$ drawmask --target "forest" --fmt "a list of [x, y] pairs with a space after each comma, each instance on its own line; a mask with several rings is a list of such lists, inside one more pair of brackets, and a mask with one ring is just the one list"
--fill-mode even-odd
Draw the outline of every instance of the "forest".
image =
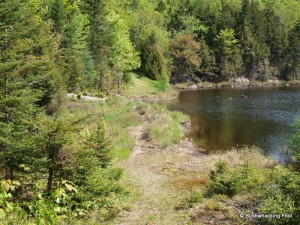
[[[120, 211], [122, 199], [126, 199], [129, 191], [122, 178], [123, 171], [117, 164], [113, 152], [118, 151], [122, 154], [132, 148], [132, 141], [124, 129], [137, 122], [134, 116], [126, 114], [137, 108], [145, 108], [155, 114], [166, 110], [155, 105], [150, 110], [142, 102], [134, 106], [129, 101], [113, 99], [107, 102], [80, 104], [67, 98], [67, 93], [75, 93], [79, 96], [89, 95], [105, 99], [131, 90], [129, 86], [138, 77], [151, 85], [151, 91], [157, 92], [169, 90], [171, 84], [190, 82], [224, 82], [242, 77], [255, 81], [282, 80], [300, 80], [300, 0], [87, 0], [1, 0], [0, 5], [0, 173], [1, 177], [0, 194], [0, 219], [9, 224], [74, 224], [94, 210], [98, 210], [101, 220], [108, 221]], [[292, 187], [283, 182], [284, 177], [277, 178], [286, 185], [277, 191], [281, 193], [280, 207], [292, 207], [295, 213], [299, 215], [299, 202], [293, 206], [292, 198], [299, 199], [299, 194], [295, 187], [299, 187], [299, 168], [291, 170], [280, 169], [295, 180]], [[168, 131], [173, 139], [162, 145], [169, 146], [182, 136], [176, 123], [181, 124], [186, 118], [182, 115], [171, 113], [166, 116], [171, 125], [165, 130], [148, 129], [155, 139]], [[225, 165], [220, 164], [212, 175], [211, 190], [217, 190], [220, 177], [224, 175]], [[299, 149], [299, 140], [295, 134], [292, 149]], [[288, 203], [282, 201], [285, 194], [290, 195]], [[275, 223], [269, 221], [265, 224], [286, 224], [290, 222]], [[145, 112], [139, 110], [140, 116]], [[115, 120], [121, 121], [116, 125]]]

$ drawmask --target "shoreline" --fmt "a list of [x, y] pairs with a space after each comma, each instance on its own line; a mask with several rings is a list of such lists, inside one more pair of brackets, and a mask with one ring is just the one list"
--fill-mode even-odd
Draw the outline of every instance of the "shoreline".
[[237, 89], [256, 88], [266, 88], [279, 87], [300, 86], [300, 80], [288, 81], [275, 80], [271, 80], [263, 82], [255, 81], [251, 84], [249, 80], [245, 80], [241, 82], [239, 82], [229, 81], [216, 83], [210, 82], [189, 83], [178, 83], [171, 86], [180, 91], [183, 90], [197, 90], [208, 89], [229, 88]]

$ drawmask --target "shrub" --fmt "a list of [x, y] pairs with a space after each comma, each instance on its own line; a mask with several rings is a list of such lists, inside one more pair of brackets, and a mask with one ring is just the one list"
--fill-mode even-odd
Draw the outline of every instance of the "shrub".
[[194, 190], [180, 202], [178, 206], [175, 207], [175, 209], [187, 209], [191, 208], [197, 203], [202, 203], [203, 201], [203, 196], [202, 192], [198, 190]]
[[[295, 205], [293, 200], [289, 197], [277, 192], [274, 196], [270, 197], [270, 196], [265, 199], [264, 200], [262, 206], [261, 206], [259, 211], [262, 213], [267, 214], [273, 214], [275, 213], [280, 215], [281, 217], [280, 219], [276, 218], [269, 218], [263, 219], [265, 223], [265, 224], [280, 225], [299, 224], [300, 220], [297, 217], [297, 209]], [[292, 218], [289, 218], [281, 215], [292, 215]]]
[[[249, 164], [247, 161], [241, 165], [236, 165], [229, 169], [225, 163], [221, 162], [217, 163], [215, 169], [210, 174], [210, 181], [207, 185], [207, 193], [209, 196], [219, 194], [223, 194], [231, 197], [237, 194], [246, 195], [251, 197], [251, 202], [255, 202], [254, 206], [251, 208], [251, 212], [257, 212], [260, 214], [279, 214], [280, 218], [261, 218], [256, 220], [260, 224], [272, 224], [277, 225], [300, 224], [299, 213], [300, 215], [300, 205], [299, 201], [300, 197], [300, 192], [299, 188], [300, 184], [300, 174], [281, 165], [278, 165], [272, 168], [265, 167], [261, 168], [252, 164]], [[283, 216], [285, 215], [292, 215], [291, 218]], [[248, 206], [251, 203], [247, 203]]]
[[292, 160], [293, 158], [293, 164], [294, 168], [298, 171], [300, 171], [300, 118], [297, 118], [294, 125], [295, 128], [295, 132], [290, 139], [289, 149], [291, 150]]
[[211, 171], [210, 175], [211, 181], [207, 183], [208, 190], [208, 194], [210, 195], [219, 194], [223, 194], [228, 196], [232, 196], [236, 194], [240, 191], [242, 187], [242, 183], [243, 183], [239, 176], [236, 176], [236, 175], [232, 173], [235, 171], [230, 171], [227, 167], [225, 163], [219, 161], [216, 165], [216, 169], [212, 171]]

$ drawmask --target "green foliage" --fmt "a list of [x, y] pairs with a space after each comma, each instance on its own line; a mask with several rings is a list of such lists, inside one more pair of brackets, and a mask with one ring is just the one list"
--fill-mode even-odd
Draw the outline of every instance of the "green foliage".
[[[297, 211], [294, 205], [294, 201], [288, 197], [285, 196], [279, 193], [278, 192], [276, 196], [267, 198], [264, 202], [262, 207], [261, 208], [261, 213], [267, 214], [271, 214], [275, 212], [276, 212], [276, 214], [292, 216], [290, 215], [297, 215]], [[279, 225], [280, 224], [293, 224], [292, 219], [283, 217], [279, 219], [275, 218], [269, 218], [265, 220], [265, 224]], [[299, 222], [296, 219], [295, 224]]]
[[142, 78], [141, 79], [141, 80], [146, 82], [149, 86], [152, 92], [155, 93], [157, 92], [169, 90], [170, 86], [168, 80], [168, 79], [157, 80], [156, 82], [156, 80], [152, 80], [148, 78], [144, 77]]
[[111, 159], [110, 153], [112, 148], [111, 143], [108, 136], [106, 132], [106, 127], [105, 122], [102, 117], [96, 126], [97, 127], [92, 130], [90, 134], [88, 134], [85, 141], [85, 145], [91, 149], [97, 159], [97, 161], [100, 167], [105, 168], [108, 166]]
[[221, 53], [219, 54], [223, 54], [226, 56], [231, 56], [233, 52], [233, 48], [238, 42], [235, 38], [235, 34], [233, 29], [229, 29], [223, 30], [221, 29], [219, 34], [217, 35], [215, 39], [218, 50]]
[[300, 177], [299, 173], [292, 172], [287, 168], [282, 167], [284, 166], [276, 166], [271, 173], [273, 175], [269, 179], [269, 183], [271, 183], [267, 189], [265, 193], [264, 200], [260, 206], [260, 210], [265, 213], [277, 212], [280, 214], [284, 214], [293, 215], [292, 217], [286, 218], [284, 217], [279, 220], [271, 219], [265, 219], [266, 224], [296, 224], [300, 221], [298, 216], [299, 214], [300, 205], [296, 199], [299, 199], [300, 193], [298, 187], [300, 183]]
[[24, 219], [25, 213], [19, 205], [12, 202], [11, 200], [13, 197], [10, 191], [14, 191], [18, 186], [19, 188], [20, 184], [18, 181], [5, 180], [1, 180], [0, 187], [0, 221], [7, 222], [7, 224], [10, 223], [16, 222], [20, 223], [24, 222]]
[[190, 34], [179, 34], [175, 36], [175, 38], [171, 41], [170, 46], [171, 55], [172, 57], [174, 66], [173, 73], [174, 82], [178, 82], [188, 80], [192, 80], [195, 75], [195, 74], [199, 69], [201, 63], [201, 59], [199, 55], [200, 44], [194, 40], [193, 36]]
[[[18, 187], [19, 188], [21, 184], [16, 181], [4, 180], [1, 183], [0, 205], [1, 209], [0, 210], [1, 214], [0, 221], [3, 220], [7, 224], [15, 223], [17, 222], [22, 224], [26, 223], [26, 216], [29, 223], [31, 221], [37, 224], [43, 225], [46, 224], [57, 224], [63, 216], [70, 213], [70, 208], [71, 204], [70, 197], [78, 191], [67, 181], [63, 181], [58, 188], [51, 193], [51, 195], [45, 195], [42, 190], [43, 186], [41, 186], [39, 182], [34, 185], [32, 195], [30, 201], [24, 201], [19, 203], [12, 200], [15, 196], [14, 196]], [[29, 215], [25, 214], [29, 213]]]
[[235, 166], [230, 168], [225, 164], [221, 162], [218, 163], [215, 170], [211, 171], [210, 176], [211, 181], [207, 185], [207, 193], [209, 196], [217, 194], [228, 195], [226, 196], [233, 197], [234, 195], [245, 196], [251, 196], [252, 202], [254, 203], [251, 209], [251, 213], [256, 210], [261, 213], [268, 214], [272, 214], [289, 215], [288, 217], [282, 216], [280, 219], [276, 218], [263, 218], [258, 220], [264, 224], [299, 224], [299, 212], [300, 206], [296, 199], [298, 199], [300, 195], [299, 188], [300, 177], [299, 173], [291, 171], [291, 170], [280, 165], [270, 168], [259, 168], [257, 165], [251, 164], [246, 160], [244, 164]]
[[127, 194], [127, 192], [124, 188], [119, 181], [122, 176], [122, 169], [116, 168], [102, 169], [98, 168], [93, 171], [87, 178], [87, 184], [79, 189], [78, 197], [84, 210], [90, 209], [97, 210], [100, 215], [103, 221], [111, 219], [121, 210], [119, 202], [120, 202], [122, 196]]
[[209, 195], [216, 194], [222, 194], [230, 196], [232, 196], [240, 192], [241, 189], [243, 184], [241, 179], [237, 176], [233, 174], [230, 174], [228, 169], [225, 164], [220, 162], [216, 166], [216, 170], [211, 171], [211, 175], [210, 177], [212, 181], [212, 182], [208, 183], [208, 185]]
[[[122, 170], [111, 168], [111, 157], [126, 158], [134, 147], [134, 141], [129, 132], [129, 127], [140, 124], [144, 115], [139, 107], [149, 112], [147, 116], [150, 122], [147, 132], [163, 148], [179, 142], [183, 135], [180, 124], [188, 119], [179, 112], [166, 112], [165, 108], [153, 104], [150, 109], [140, 103], [129, 102], [120, 97], [105, 103], [74, 105], [71, 109], [65, 99], [66, 91], [80, 93], [93, 92], [102, 96], [108, 94], [116, 87], [121, 93], [123, 80], [128, 84], [136, 82], [133, 72], [138, 72], [144, 76], [135, 87], [143, 94], [163, 91], [169, 88], [170, 73], [172, 81], [220, 81], [245, 75], [253, 79], [266, 80], [271, 76], [287, 79], [299, 79], [299, 36], [300, 32], [299, 17], [300, 4], [297, 0], [255, 1], [246, 0], [160, 1], [132, 0], [127, 1], [109, 0], [98, 1], [60, 0], [14, 0], [0, 2], [0, 164], [2, 177], [0, 199], [0, 217], [8, 223], [26, 224], [32, 222], [39, 224], [57, 224], [67, 217], [86, 215], [90, 209], [98, 210], [103, 220], [114, 217], [120, 209], [120, 199], [127, 194], [120, 182]], [[243, 165], [230, 168], [220, 163], [211, 174], [211, 180], [208, 185], [210, 194], [224, 194], [230, 196], [249, 192], [264, 198], [257, 207], [265, 212], [279, 211], [299, 215], [299, 174], [282, 167], [262, 169], [246, 161]], [[292, 138], [290, 147], [294, 163], [294, 170], [299, 172], [299, 120], [296, 124], [296, 133]], [[182, 202], [182, 207], [189, 207], [203, 197], [195, 193]], [[299, 223], [296, 217], [291, 220], [282, 220], [281, 224]], [[94, 120], [99, 121], [99, 111], [102, 117], [98, 124], [94, 126]], [[273, 224], [277, 222], [267, 219], [265, 223]], [[95, 116], [86, 116], [90, 110]]]
[[[33, 137], [35, 136], [34, 127], [34, 118], [42, 111], [37, 104], [43, 106], [50, 102], [52, 91], [49, 74], [53, 73], [55, 69], [52, 64], [53, 56], [55, 50], [54, 46], [55, 41], [50, 33], [49, 24], [42, 21], [36, 13], [35, 9], [31, 9], [29, 3], [22, 3], [18, 1], [11, 1], [8, 3], [1, 3], [0, 15], [1, 19], [0, 29], [2, 30], [0, 37], [0, 47], [1, 51], [0, 62], [0, 125], [1, 129], [0, 134], [0, 144], [1, 148], [0, 159], [1, 166], [6, 170], [6, 179], [14, 180], [14, 173], [18, 168], [20, 164], [29, 164], [34, 155], [34, 148]], [[30, 29], [27, 28], [28, 24], [30, 24]], [[23, 156], [28, 154], [28, 158]]]
[[203, 195], [201, 191], [195, 190], [190, 193], [189, 194], [189, 195], [184, 198], [176, 208], [177, 209], [187, 209], [192, 208], [195, 204], [204, 202], [203, 201]]
[[290, 33], [289, 38], [289, 46], [288, 51], [287, 53], [290, 59], [289, 63], [287, 65], [287, 71], [289, 76], [294, 79], [298, 79], [300, 74], [300, 63], [299, 59], [300, 41], [300, 20], [298, 20], [296, 25]]
[[130, 72], [129, 73], [125, 73], [124, 76], [124, 77], [123, 80], [124, 78], [124, 83], [128, 85], [134, 85], [134, 82], [135, 74]]
[[37, 124], [38, 126], [37, 132], [39, 134], [36, 140], [38, 144], [39, 151], [41, 156], [46, 157], [46, 159], [41, 161], [38, 170], [43, 170], [46, 166], [48, 175], [47, 182], [47, 191], [50, 192], [52, 191], [54, 181], [64, 176], [64, 168], [70, 159], [68, 153], [64, 147], [72, 142], [71, 136], [72, 132], [74, 132], [76, 127], [71, 123], [67, 123], [61, 119], [55, 119], [57, 118], [43, 116], [39, 119]]
[[162, 80], [167, 78], [168, 71], [167, 66], [167, 62], [164, 55], [163, 48], [159, 45], [160, 41], [158, 36], [154, 30], [139, 46], [139, 48], [141, 52], [141, 62], [142, 62], [140, 70], [141, 73], [150, 78], [156, 80]]
[[290, 143], [289, 148], [291, 151], [291, 155], [293, 158], [294, 162], [294, 166], [297, 171], [300, 171], [300, 119], [298, 119], [300, 118], [296, 119], [294, 126], [295, 126], [295, 132], [292, 136], [290, 140]]

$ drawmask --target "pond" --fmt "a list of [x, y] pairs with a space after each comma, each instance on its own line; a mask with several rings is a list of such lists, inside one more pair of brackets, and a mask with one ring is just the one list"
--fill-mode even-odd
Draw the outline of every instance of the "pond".
[[281, 87], [265, 88], [229, 89], [213, 89], [193, 91], [184, 91], [180, 92], [178, 103], [168, 106], [172, 109], [178, 110], [190, 115], [191, 119], [192, 131], [189, 136], [201, 147], [207, 150], [223, 150], [246, 145], [255, 145], [261, 148], [267, 156], [269, 155], [276, 159], [282, 158], [282, 150], [288, 145], [288, 139], [294, 128], [293, 127], [294, 120], [299, 116], [300, 110], [300, 87]]

